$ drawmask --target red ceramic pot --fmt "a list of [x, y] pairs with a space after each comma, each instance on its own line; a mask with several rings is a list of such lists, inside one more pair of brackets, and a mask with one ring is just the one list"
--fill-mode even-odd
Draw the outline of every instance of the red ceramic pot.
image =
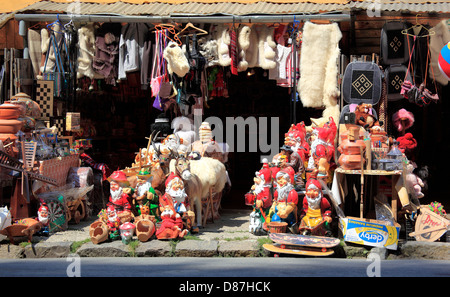
[[23, 125], [23, 121], [21, 121], [13, 119], [0, 119], [0, 133], [6, 133], [15, 134], [21, 129]]
[[1, 104], [0, 107], [0, 119], [17, 119], [20, 115], [21, 111], [20, 110], [20, 106], [18, 106], [14, 104]]

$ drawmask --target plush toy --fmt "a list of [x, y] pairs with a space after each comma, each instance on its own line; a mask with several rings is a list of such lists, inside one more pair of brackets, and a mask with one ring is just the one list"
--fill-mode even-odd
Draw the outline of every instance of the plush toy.
[[406, 133], [405, 135], [397, 138], [398, 144], [399, 142], [398, 147], [402, 153], [404, 153], [409, 157], [407, 158], [413, 157], [408, 155], [417, 147], [417, 141], [416, 141], [411, 133]]
[[365, 103], [361, 103], [356, 106], [354, 113], [355, 113], [355, 124], [359, 125], [365, 128], [366, 129], [370, 129], [376, 126], [376, 127], [380, 127], [382, 124], [382, 122], [380, 122], [371, 114], [372, 106], [373, 105]]
[[421, 178], [420, 178], [415, 174], [413, 172], [416, 167], [415, 164], [414, 164], [410, 162], [406, 167], [407, 174], [406, 175], [406, 185], [409, 193], [411, 193], [415, 198], [419, 199], [423, 197], [425, 196], [422, 192], [422, 187], [425, 187], [424, 183]]

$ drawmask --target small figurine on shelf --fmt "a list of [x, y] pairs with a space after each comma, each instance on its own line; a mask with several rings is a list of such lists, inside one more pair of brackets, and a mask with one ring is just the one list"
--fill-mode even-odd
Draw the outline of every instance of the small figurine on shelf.
[[251, 200], [254, 201], [253, 205], [254, 211], [250, 214], [251, 222], [250, 233], [258, 233], [261, 229], [262, 223], [260, 222], [265, 222], [269, 211], [272, 204], [272, 174], [268, 164], [267, 159], [263, 159], [263, 168], [259, 171], [255, 173], [254, 184], [249, 194], [253, 196]]
[[297, 224], [297, 216], [298, 194], [294, 188], [293, 184], [294, 182], [294, 173], [292, 167], [287, 167], [277, 173], [276, 177], [276, 181], [277, 187], [274, 193], [274, 199], [273, 203], [269, 212], [269, 217], [271, 222], [286, 222], [291, 229], [295, 233], [295, 227]]
[[123, 223], [131, 221], [133, 217], [132, 214], [132, 207], [130, 201], [130, 195], [132, 195], [132, 189], [130, 188], [130, 184], [124, 172], [120, 171], [114, 171], [112, 175], [107, 178], [110, 183], [110, 196], [109, 201], [107, 205], [109, 207], [113, 207], [121, 221]]
[[315, 170], [306, 183], [306, 194], [303, 200], [303, 207], [300, 216], [301, 220], [299, 228], [299, 231], [305, 235], [322, 235], [331, 236], [331, 232], [329, 229], [329, 225], [332, 221], [331, 214], [331, 206], [327, 199], [323, 196], [321, 183], [317, 179], [317, 170]]
[[39, 221], [41, 225], [41, 229], [37, 232], [37, 235], [40, 235], [49, 236], [49, 220], [48, 215], [49, 209], [46, 203], [44, 202], [43, 204], [42, 202], [38, 210], [38, 221]]

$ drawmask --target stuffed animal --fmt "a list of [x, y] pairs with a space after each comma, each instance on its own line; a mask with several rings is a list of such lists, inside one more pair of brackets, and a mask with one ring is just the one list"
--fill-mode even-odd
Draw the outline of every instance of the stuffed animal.
[[423, 197], [425, 196], [422, 192], [422, 187], [425, 187], [424, 183], [421, 178], [420, 178], [415, 174], [413, 172], [416, 167], [415, 164], [410, 162], [407, 166], [406, 169], [407, 172], [406, 177], [406, 186], [408, 190], [408, 192], [415, 196], [415, 198], [419, 199]]
[[375, 127], [379, 127], [383, 124], [380, 122], [371, 114], [372, 106], [373, 105], [365, 103], [361, 103], [356, 106], [354, 113], [355, 113], [355, 124], [359, 125], [365, 128], [366, 129], [370, 129]]

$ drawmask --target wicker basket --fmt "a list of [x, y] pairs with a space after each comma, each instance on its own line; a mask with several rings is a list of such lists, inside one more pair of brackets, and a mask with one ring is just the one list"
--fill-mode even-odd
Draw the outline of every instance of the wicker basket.
[[270, 222], [269, 224], [268, 222], [269, 232], [272, 233], [284, 233], [286, 232], [287, 224], [286, 222]]

